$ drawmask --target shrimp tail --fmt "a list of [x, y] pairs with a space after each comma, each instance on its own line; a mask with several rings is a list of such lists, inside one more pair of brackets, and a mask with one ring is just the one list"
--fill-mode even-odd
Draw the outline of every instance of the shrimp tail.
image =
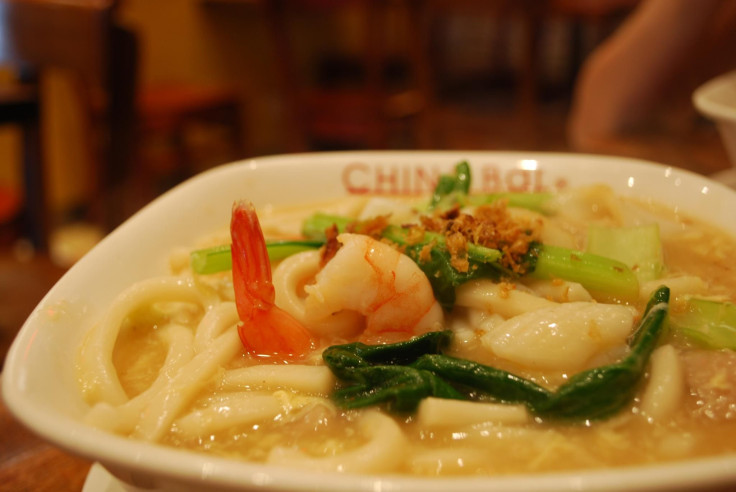
[[275, 290], [271, 281], [272, 275], [264, 237], [254, 208], [252, 203], [240, 202], [233, 206], [231, 225], [231, 236], [232, 244], [231, 249], [234, 287], [237, 307], [241, 320], [253, 318], [255, 310], [269, 310], [274, 304]]
[[314, 345], [311, 333], [293, 317], [275, 305], [275, 291], [272, 281], [271, 267], [265, 241], [255, 209], [251, 203], [239, 202], [233, 205], [231, 224], [231, 245], [233, 283], [236, 306], [241, 323], [238, 329], [242, 343], [248, 352], [261, 356], [277, 356], [288, 359], [304, 356]]

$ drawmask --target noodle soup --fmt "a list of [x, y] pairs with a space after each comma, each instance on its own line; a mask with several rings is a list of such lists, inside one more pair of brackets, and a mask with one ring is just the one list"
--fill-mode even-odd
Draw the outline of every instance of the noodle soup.
[[[660, 463], [733, 453], [736, 439], [736, 357], [732, 333], [697, 329], [710, 319], [700, 311], [712, 306], [725, 313], [717, 321], [728, 321], [736, 293], [730, 260], [736, 253], [736, 242], [720, 230], [661, 205], [624, 198], [602, 185], [567, 188], [557, 192], [497, 196], [487, 201], [455, 189], [428, 208], [429, 198], [362, 194], [335, 201], [256, 211], [266, 241], [299, 239], [316, 212], [329, 219], [318, 249], [299, 244], [300, 251], [272, 260], [273, 300], [262, 285], [270, 276], [249, 263], [203, 273], [191, 262], [191, 250], [227, 258], [241, 229], [232, 227], [171, 254], [171, 275], [143, 280], [123, 292], [86, 336], [76, 363], [81, 392], [90, 406], [86, 423], [131, 438], [252, 462], [323, 471], [433, 476], [525, 474]], [[433, 247], [443, 250], [455, 281], [438, 286], [437, 276], [421, 269], [432, 261]], [[273, 333], [304, 333], [270, 312], [278, 308], [306, 330], [305, 344], [287, 343], [284, 351]], [[568, 277], [555, 261], [590, 261], [599, 278]], [[260, 246], [252, 224], [243, 237], [251, 259]], [[419, 358], [394, 354], [418, 350], [416, 340], [433, 340]], [[612, 385], [600, 387], [579, 377], [591, 373]], [[375, 347], [396, 347], [380, 364], [370, 357], [384, 357]], [[257, 309], [268, 311], [267, 322], [255, 323]], [[461, 371], [468, 367], [484, 377], [477, 381]], [[667, 287], [668, 299], [650, 302]], [[406, 382], [419, 374], [427, 383]], [[352, 176], [350, 186], [359, 187], [361, 181]], [[467, 239], [484, 236], [482, 244]]]

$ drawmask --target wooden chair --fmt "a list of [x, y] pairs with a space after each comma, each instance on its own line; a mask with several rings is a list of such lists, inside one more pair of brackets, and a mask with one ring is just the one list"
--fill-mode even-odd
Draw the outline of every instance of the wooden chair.
[[[27, 236], [36, 247], [43, 248], [47, 247], [47, 219], [45, 207], [46, 200], [44, 192], [42, 161], [40, 153], [40, 106], [37, 86], [33, 83], [31, 74], [23, 74], [15, 84], [0, 88], [0, 124], [4, 125], [9, 124], [16, 125], [21, 129], [23, 161], [22, 177], [24, 185], [24, 196], [21, 202], [22, 215], [19, 233]], [[4, 199], [9, 203], [3, 219], [6, 224], [15, 221], [18, 205], [14, 190], [3, 190]]]
[[[243, 125], [243, 103], [241, 95], [236, 89], [223, 85], [196, 85], [184, 83], [169, 83], [157, 85], [140, 86], [136, 102], [137, 115], [136, 134], [138, 139], [136, 165], [139, 183], [150, 188], [150, 192], [155, 195], [172, 185], [197, 173], [201, 167], [223, 162], [204, 162], [194, 154], [194, 145], [189, 137], [196, 129], [206, 129], [211, 134], [217, 133], [218, 137], [208, 139], [216, 142], [223, 152], [221, 157], [229, 161], [244, 158], [248, 153]], [[147, 152], [147, 147], [155, 147], [159, 152]], [[147, 201], [150, 197], [141, 197]]]
[[38, 90], [39, 77], [49, 68], [62, 68], [77, 74], [81, 80], [103, 98], [102, 111], [94, 125], [98, 136], [91, 151], [97, 169], [99, 185], [96, 200], [99, 220], [109, 227], [116, 224], [116, 202], [104, 198], [127, 171], [130, 154], [134, 113], [135, 68], [136, 64], [135, 43], [130, 33], [116, 25], [114, 19], [116, 0], [0, 0], [0, 63], [14, 67], [25, 85], [26, 96], [21, 100], [5, 99], [0, 107], [1, 123], [16, 123], [22, 127], [24, 136], [24, 205], [27, 229], [34, 243], [42, 248], [47, 245], [49, 212], [46, 206], [46, 194], [44, 176], [44, 150], [39, 130], [43, 109], [43, 101]]
[[[421, 83], [417, 83], [392, 91], [387, 86], [385, 72], [388, 60], [385, 39], [385, 21], [389, 0], [264, 0], [261, 4], [264, 9], [276, 54], [275, 58], [286, 104], [288, 132], [288, 148], [293, 151], [308, 150], [316, 140], [349, 147], [384, 148], [389, 145], [391, 122], [421, 114], [424, 102]], [[298, 15], [318, 12], [324, 15], [334, 15], [347, 8], [360, 9], [360, 17], [364, 20], [362, 53], [357, 60], [362, 76], [360, 82], [342, 87], [310, 83], [300, 71], [301, 64], [295, 48], [300, 42], [289, 24]], [[409, 71], [421, 70], [412, 50], [409, 59]], [[414, 29], [413, 23], [406, 29]], [[421, 140], [421, 136], [413, 135]]]
[[582, 59], [580, 26], [584, 24], [598, 27], [628, 13], [640, 0], [410, 0], [414, 11], [412, 18], [422, 25], [418, 39], [423, 40], [423, 50], [427, 53], [422, 60], [429, 75], [425, 76], [426, 111], [431, 115], [437, 111], [439, 86], [443, 68], [438, 65], [439, 55], [436, 49], [439, 43], [437, 27], [441, 27], [449, 15], [458, 13], [500, 19], [502, 24], [513, 20], [519, 28], [519, 42], [520, 64], [514, 68], [512, 100], [519, 123], [529, 128], [534, 128], [538, 119], [541, 88], [542, 70], [543, 36], [546, 23], [553, 18], [571, 19], [573, 26], [573, 40], [570, 47], [571, 66], [568, 78], [574, 80], [576, 69]]
[[629, 13], [632, 10], [639, 4], [641, 0], [550, 0], [550, 9], [554, 12], [578, 17], [596, 21], [604, 20], [613, 16]]
[[[513, 72], [514, 82], [512, 97], [516, 110], [526, 116], [533, 116], [536, 112], [538, 101], [539, 58], [542, 27], [548, 7], [548, 0], [411, 0], [416, 12], [412, 18], [422, 19], [423, 24], [421, 36], [427, 54], [425, 58], [430, 74], [427, 78], [430, 85], [428, 91], [435, 95], [431, 100], [436, 101], [444, 70], [440, 62], [441, 57], [439, 51], [442, 45], [442, 29], [447, 20], [448, 16], [458, 14], [494, 19], [501, 19], [503, 25], [507, 25], [507, 21], [516, 21], [520, 29], [520, 45], [521, 65]], [[503, 35], [494, 36], [493, 42], [504, 42]]]
[[579, 69], [588, 53], [584, 40], [585, 29], [593, 30], [590, 42], [593, 48], [598, 44], [620, 24], [622, 20], [636, 8], [641, 0], [549, 0], [549, 14], [569, 19], [572, 25], [572, 31], [569, 54], [570, 62], [568, 78], [572, 86], [577, 78]]

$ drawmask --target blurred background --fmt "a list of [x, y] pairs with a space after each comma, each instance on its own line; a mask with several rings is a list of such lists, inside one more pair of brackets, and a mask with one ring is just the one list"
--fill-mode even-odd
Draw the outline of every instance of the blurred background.
[[[690, 100], [694, 87], [734, 66], [734, 3], [715, 0], [689, 1], [703, 15], [661, 12], [634, 0], [0, 0], [0, 350], [1, 356], [29, 312], [61, 274], [105, 234], [154, 197], [188, 177], [216, 165], [252, 156], [317, 150], [406, 149], [528, 150], [601, 153], [644, 158], [710, 175], [728, 166], [728, 160], [713, 123], [697, 114]], [[658, 39], [654, 28], [637, 41], [643, 52], [650, 46], [664, 66], [619, 56], [619, 64], [596, 72], [596, 56], [604, 64], [606, 47], [637, 17], [658, 16], [663, 37], [675, 33], [673, 39]], [[616, 58], [616, 48], [608, 48], [609, 58]], [[683, 1], [664, 0], [672, 8]]]
[[[580, 152], [644, 158], [708, 175], [729, 168], [728, 158], [713, 122], [699, 115], [691, 102], [692, 91], [706, 80], [736, 67], [736, 1], [721, 0], [0, 0], [0, 363], [24, 319], [63, 273], [101, 238], [147, 202], [188, 177], [219, 164], [259, 155], [345, 149], [508, 150]], [[0, 451], [0, 482], [12, 489], [41, 489], [44, 478], [49, 490], [80, 490], [90, 463], [67, 455], [27, 433], [2, 408], [0, 424], [5, 434]], [[53, 465], [55, 473], [36, 473]]]

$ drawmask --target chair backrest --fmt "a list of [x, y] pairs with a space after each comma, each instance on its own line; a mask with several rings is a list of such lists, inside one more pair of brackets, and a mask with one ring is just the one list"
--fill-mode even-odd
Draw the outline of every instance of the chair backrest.
[[121, 218], [112, 208], [116, 205], [107, 197], [111, 188], [123, 179], [130, 165], [133, 133], [137, 57], [138, 53], [135, 33], [117, 25], [114, 17], [119, 0], [0, 0], [0, 63], [14, 67], [21, 74], [30, 73], [32, 82], [34, 73], [51, 68], [61, 68], [75, 73], [90, 92], [86, 95], [85, 108], [90, 114], [95, 135], [91, 137], [90, 150], [99, 180], [92, 198], [94, 214], [110, 228], [118, 224]]
[[109, 75], [110, 26], [112, 22], [112, 14], [118, 0], [0, 0], [0, 63], [10, 65], [20, 69], [57, 67], [72, 69], [88, 80], [105, 84]]

